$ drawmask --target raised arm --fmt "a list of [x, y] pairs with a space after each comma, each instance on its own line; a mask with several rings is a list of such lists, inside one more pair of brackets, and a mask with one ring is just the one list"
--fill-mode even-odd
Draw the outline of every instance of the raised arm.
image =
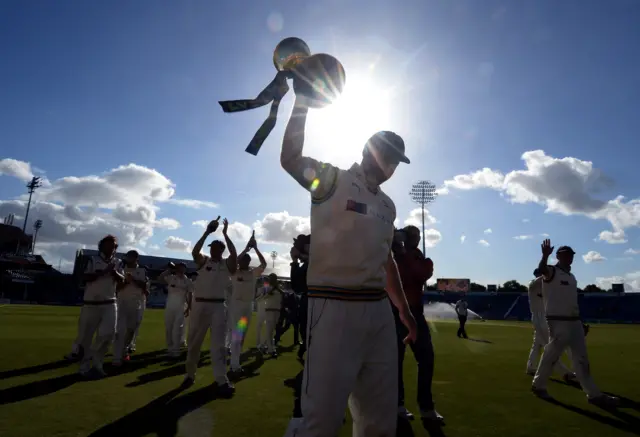
[[195, 263], [200, 267], [206, 262], [206, 258], [201, 253], [202, 248], [208, 236], [217, 230], [219, 223], [220, 215], [216, 219], [209, 223], [205, 231], [201, 237], [196, 243], [192, 251], [192, 256]]
[[256, 243], [255, 245], [254, 243], [254, 248], [259, 260], [260, 264], [256, 269], [254, 269], [256, 277], [257, 276], [259, 276], [263, 274], [266, 269], [267, 265], [267, 262], [264, 256], [258, 248]]
[[226, 261], [227, 267], [230, 273], [233, 274], [237, 271], [237, 252], [235, 247], [233, 243], [229, 237], [227, 232], [228, 228], [228, 220], [225, 218], [223, 221], [223, 234], [227, 248], [230, 254]]
[[312, 193], [313, 200], [320, 201], [328, 199], [333, 193], [337, 179], [338, 171], [335, 167], [318, 161], [309, 157], [303, 156], [303, 151], [306, 119], [308, 110], [303, 98], [297, 97], [289, 120], [285, 130], [280, 160], [283, 168], [303, 187]]
[[390, 251], [386, 264], [387, 292], [389, 297], [394, 305], [398, 310], [401, 320], [408, 330], [408, 334], [404, 341], [407, 342], [415, 342], [417, 333], [416, 322], [410, 310], [403, 289], [397, 266]]
[[548, 265], [548, 258], [553, 252], [554, 247], [551, 244], [550, 239], [545, 239], [541, 245], [542, 256], [538, 266], [538, 269], [541, 275], [547, 282], [553, 278], [554, 271], [555, 270]]

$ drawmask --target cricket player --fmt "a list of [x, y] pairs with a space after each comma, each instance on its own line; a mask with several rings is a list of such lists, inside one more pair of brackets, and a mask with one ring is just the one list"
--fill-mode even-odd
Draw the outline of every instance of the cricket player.
[[268, 277], [268, 286], [265, 291], [264, 300], [264, 306], [266, 333], [266, 352], [273, 357], [277, 356], [274, 337], [277, 324], [280, 314], [283, 295], [283, 291], [278, 284], [278, 279], [276, 273], [271, 273]]
[[77, 336], [73, 343], [72, 347], [70, 352], [64, 356], [65, 359], [71, 361], [77, 361], [81, 360], [84, 354], [81, 344], [82, 338], [84, 334], [82, 330], [85, 325], [83, 318], [86, 317], [86, 311], [84, 311], [84, 306], [80, 308], [80, 314], [78, 319]]
[[[86, 282], [84, 294], [82, 325], [79, 331], [83, 333], [80, 345], [84, 353], [83, 357], [80, 363], [80, 374], [87, 377], [92, 369], [96, 377], [106, 377], [103, 367], [104, 357], [112, 342], [116, 331], [117, 311], [116, 296], [117, 286], [124, 282], [120, 260], [115, 257], [117, 246], [117, 238], [112, 235], [106, 235], [98, 244], [99, 255], [89, 258], [85, 271], [84, 278]], [[95, 340], [92, 347], [94, 336]]]
[[263, 341], [263, 330], [265, 326], [266, 322], [266, 295], [270, 286], [266, 285], [260, 287], [256, 291], [256, 298], [257, 320], [256, 327], [257, 331], [256, 338], [256, 348], [261, 351], [266, 350], [266, 342]]
[[550, 342], [546, 345], [532, 385], [532, 390], [535, 395], [546, 399], [550, 398], [547, 389], [547, 382], [553, 371], [555, 365], [565, 348], [570, 348], [571, 357], [578, 381], [587, 395], [589, 402], [601, 406], [610, 407], [619, 405], [619, 398], [603, 394], [596, 385], [591, 376], [583, 325], [580, 318], [578, 302], [577, 281], [575, 277], [571, 272], [571, 267], [575, 252], [568, 246], [562, 246], [556, 251], [557, 264], [553, 266], [548, 265], [548, 258], [554, 252], [550, 240], [546, 238], [541, 245], [542, 256], [538, 269], [543, 278], [543, 292], [545, 307], [545, 314], [549, 329]]
[[124, 282], [118, 285], [117, 304], [118, 308], [117, 329], [117, 333], [113, 348], [113, 365], [117, 367], [122, 365], [123, 360], [128, 361], [129, 359], [128, 348], [139, 323], [140, 308], [145, 305], [145, 297], [148, 292], [147, 284], [148, 280], [145, 268], [138, 265], [138, 252], [134, 250], [130, 250], [125, 255]]
[[[546, 319], [542, 289], [543, 285], [543, 278], [537, 268], [534, 272], [535, 279], [530, 282], [528, 290], [529, 303], [534, 331], [534, 338], [532, 347], [528, 358], [526, 374], [534, 377], [538, 366], [538, 359], [545, 346], [549, 343], [549, 333]], [[554, 368], [557, 373], [561, 374], [566, 382], [572, 382], [575, 378], [575, 374], [564, 365], [561, 360], [558, 360]]]
[[[227, 378], [225, 346], [226, 311], [225, 300], [225, 291], [230, 284], [230, 276], [236, 273], [237, 267], [237, 255], [235, 247], [227, 234], [228, 222], [226, 217], [223, 221], [223, 234], [226, 244], [216, 239], [210, 245], [210, 256], [201, 255], [201, 250], [206, 240], [219, 226], [219, 218], [210, 222], [202, 236], [193, 248], [192, 255], [194, 260], [198, 266], [198, 278], [195, 284], [193, 295], [193, 300], [188, 337], [188, 348], [186, 364], [186, 376], [183, 384], [186, 388], [194, 383], [201, 347], [206, 335], [209, 330], [211, 344], [210, 351], [216, 390], [221, 396], [230, 396], [236, 391]], [[225, 259], [222, 256], [227, 247], [229, 251], [229, 257]]]
[[160, 274], [159, 279], [164, 280], [168, 286], [168, 293], [165, 308], [165, 334], [166, 338], [168, 355], [172, 358], [176, 358], [180, 356], [181, 341], [184, 330], [185, 316], [190, 310], [188, 302], [191, 302], [191, 295], [193, 291], [193, 283], [186, 275], [186, 263], [180, 263], [176, 264], [170, 263], [169, 268]]
[[468, 337], [465, 328], [468, 316], [468, 304], [464, 298], [462, 298], [456, 302], [455, 307], [456, 312], [459, 320], [459, 328], [457, 332], [457, 337], [467, 339]]
[[392, 176], [400, 162], [410, 163], [404, 152], [404, 141], [396, 133], [385, 131], [376, 133], [366, 142], [361, 163], [344, 170], [302, 155], [308, 103], [304, 96], [296, 96], [294, 107], [286, 128], [281, 153], [281, 165], [298, 183], [311, 192], [312, 203], [310, 217], [313, 242], [310, 248], [307, 277], [308, 291], [307, 355], [305, 363], [302, 403], [303, 422], [296, 435], [300, 437], [335, 437], [342, 426], [345, 408], [349, 405], [353, 419], [353, 437], [395, 437], [397, 417], [397, 357], [396, 328], [388, 297], [398, 309], [400, 317], [408, 330], [407, 341], [416, 341], [416, 322], [408, 306], [391, 250], [396, 214], [394, 202], [380, 189], [380, 185]]
[[[267, 266], [266, 260], [261, 252], [258, 248], [254, 235], [252, 235], [245, 249], [238, 257], [238, 269], [231, 279], [233, 288], [229, 306], [230, 310], [230, 317], [232, 329], [231, 342], [231, 371], [237, 374], [243, 373], [240, 365], [240, 356], [244, 342], [245, 334], [252, 316], [252, 306], [255, 295], [256, 282], [263, 273]], [[251, 257], [248, 252], [254, 248], [260, 263], [258, 267], [250, 268]], [[246, 325], [241, 327], [243, 318]]]

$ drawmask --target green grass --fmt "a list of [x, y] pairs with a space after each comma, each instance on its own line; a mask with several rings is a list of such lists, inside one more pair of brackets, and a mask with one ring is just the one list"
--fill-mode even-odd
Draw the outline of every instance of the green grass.
[[[60, 307], [2, 306], [0, 314], [0, 436], [37, 437], [102, 435], [107, 436], [147, 436], [224, 437], [283, 436], [292, 408], [292, 391], [283, 385], [283, 380], [294, 376], [300, 369], [293, 352], [285, 352], [276, 360], [265, 360], [254, 376], [238, 382], [236, 395], [232, 400], [213, 399], [210, 390], [212, 374], [208, 364], [200, 368], [196, 385], [184, 392], [175, 391], [183, 379], [181, 365], [167, 365], [161, 354], [165, 343], [162, 310], [147, 310], [131, 369], [99, 381], [79, 382], [75, 380], [76, 364], [61, 365], [21, 372], [12, 371], [56, 362], [69, 350], [76, 333], [78, 309]], [[436, 368], [433, 389], [437, 408], [446, 417], [446, 425], [442, 430], [445, 436], [550, 436], [613, 437], [640, 434], [640, 412], [631, 408], [612, 414], [587, 404], [581, 390], [551, 381], [548, 389], [562, 405], [554, 405], [535, 398], [529, 393], [530, 379], [523, 373], [532, 335], [530, 324], [500, 322], [470, 323], [467, 330], [472, 338], [487, 340], [492, 343], [461, 340], [455, 337], [456, 324], [441, 322], [434, 326], [433, 336], [436, 353]], [[594, 377], [603, 390], [640, 401], [640, 326], [593, 326], [587, 340]], [[415, 411], [416, 365], [409, 351], [405, 371], [408, 407]], [[416, 437], [429, 435], [416, 420], [412, 425]], [[254, 345], [254, 329], [250, 329], [247, 345]], [[340, 436], [351, 436], [349, 423]], [[291, 343], [290, 331], [282, 342], [285, 346]], [[250, 357], [246, 364], [251, 364], [256, 357]]]

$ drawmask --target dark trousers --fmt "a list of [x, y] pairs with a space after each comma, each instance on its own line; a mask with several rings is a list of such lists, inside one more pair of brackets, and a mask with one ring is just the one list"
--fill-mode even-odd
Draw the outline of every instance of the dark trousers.
[[[434, 407], [431, 388], [434, 370], [434, 352], [429, 327], [423, 313], [423, 307], [410, 309], [417, 323], [417, 337], [415, 343], [410, 344], [413, 353], [418, 365], [417, 401], [420, 409], [424, 411], [432, 410]], [[397, 309], [393, 307], [394, 316], [396, 321], [396, 328], [398, 344], [398, 406], [404, 406], [404, 396], [403, 367], [406, 345], [402, 342], [408, 333], [406, 327], [402, 324]]]
[[276, 326], [275, 343], [279, 343], [283, 334], [292, 326], [294, 330], [294, 344], [297, 344], [299, 341], [299, 323], [296, 322], [298, 318], [294, 313], [282, 310], [278, 321]]
[[457, 332], [457, 336], [459, 337], [468, 338], [467, 334], [465, 330], [465, 325], [467, 320], [467, 316], [459, 315], [458, 314], [459, 324], [459, 328]]

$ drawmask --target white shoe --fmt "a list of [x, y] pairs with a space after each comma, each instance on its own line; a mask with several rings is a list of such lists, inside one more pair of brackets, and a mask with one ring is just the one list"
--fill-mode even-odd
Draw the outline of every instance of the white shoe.
[[399, 417], [406, 420], [414, 420], [414, 415], [404, 406], [399, 406], [398, 409], [398, 417]]
[[304, 418], [291, 418], [286, 431], [284, 435], [284, 437], [294, 437], [297, 433], [301, 427], [303, 419]]
[[421, 411], [421, 415], [422, 419], [430, 421], [442, 422], [444, 420], [443, 416], [438, 413], [435, 409], [430, 410], [426, 411]]

